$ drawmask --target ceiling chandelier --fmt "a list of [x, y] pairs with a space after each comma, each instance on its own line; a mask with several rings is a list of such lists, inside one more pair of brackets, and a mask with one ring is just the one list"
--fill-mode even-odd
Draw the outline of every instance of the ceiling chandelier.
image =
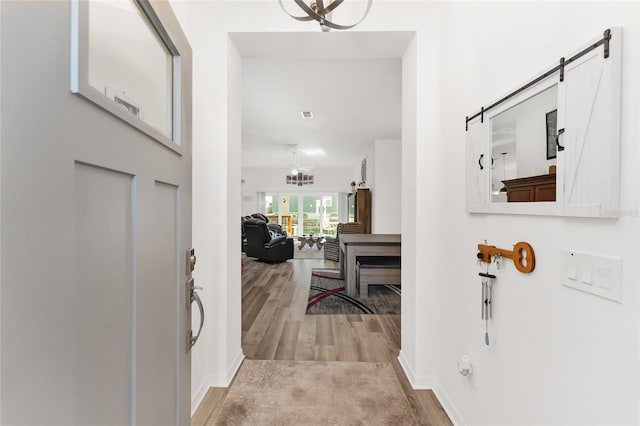
[[[305, 185], [309, 185], [314, 183], [314, 176], [303, 173], [311, 170], [311, 167], [302, 166], [295, 162], [295, 156], [296, 152], [292, 151], [294, 163], [290, 165], [291, 169], [290, 173], [286, 177], [286, 183], [295, 185], [300, 186]], [[291, 146], [298, 146], [293, 144]]]
[[372, 0], [368, 0], [364, 15], [355, 23], [351, 25], [340, 25], [336, 24], [330, 20], [332, 11], [342, 4], [344, 0], [293, 0], [306, 14], [306, 16], [296, 16], [287, 11], [283, 4], [283, 0], [277, 0], [283, 10], [283, 11], [293, 18], [299, 21], [309, 21], [314, 20], [318, 22], [323, 32], [328, 32], [331, 28], [341, 30], [350, 29], [357, 25], [365, 19], [371, 8]]
[[303, 174], [302, 172], [298, 172], [298, 173], [294, 175], [289, 173], [286, 177], [286, 184], [291, 184], [299, 186], [310, 185], [314, 184], [314, 176], [312, 175]]

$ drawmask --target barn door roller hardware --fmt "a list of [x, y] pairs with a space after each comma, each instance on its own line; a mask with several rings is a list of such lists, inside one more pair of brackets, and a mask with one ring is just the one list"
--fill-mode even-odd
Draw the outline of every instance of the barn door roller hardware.
[[580, 58], [586, 54], [602, 45], [603, 49], [604, 58], [608, 58], [610, 54], [610, 42], [612, 38], [610, 29], [606, 29], [603, 34], [603, 37], [568, 59], [561, 58], [558, 65], [537, 77], [490, 105], [485, 107], [481, 107], [481, 110], [470, 116], [465, 116], [465, 130], [468, 131], [468, 123], [479, 116], [484, 123], [484, 117], [485, 113], [526, 90], [559, 71], [559, 81], [563, 82], [565, 78], [565, 67]]

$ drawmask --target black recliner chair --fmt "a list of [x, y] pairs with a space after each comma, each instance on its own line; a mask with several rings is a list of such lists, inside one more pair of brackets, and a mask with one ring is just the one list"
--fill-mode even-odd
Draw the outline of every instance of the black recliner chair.
[[270, 222], [268, 218], [263, 214], [259, 213], [255, 213], [250, 216], [251, 217], [257, 219], [263, 220], [267, 225], [268, 229], [270, 230], [272, 235], [277, 234], [281, 235], [288, 236], [287, 232], [284, 230], [282, 228], [279, 224]]
[[283, 235], [272, 238], [266, 223], [262, 220], [258, 219], [249, 219], [244, 221], [244, 229], [246, 237], [246, 241], [245, 252], [247, 256], [256, 258], [262, 261], [273, 263], [283, 262], [294, 257], [294, 240]]

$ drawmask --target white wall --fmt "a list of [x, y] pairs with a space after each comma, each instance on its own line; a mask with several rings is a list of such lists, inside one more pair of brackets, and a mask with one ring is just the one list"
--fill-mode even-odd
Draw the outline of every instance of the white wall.
[[[435, 192], [439, 210], [447, 214], [434, 224], [448, 231], [432, 242], [451, 255], [441, 257], [441, 320], [443, 330], [438, 381], [462, 424], [639, 424], [638, 277], [639, 234], [638, 185], [638, 97], [639, 2], [463, 2], [449, 4], [445, 29], [442, 88], [440, 132], [450, 160], [440, 164], [439, 176], [446, 176], [447, 194]], [[465, 144], [464, 117], [507, 92], [603, 32], [608, 26], [624, 26], [623, 55], [622, 159], [621, 218], [617, 220], [598, 220], [546, 217], [466, 214], [464, 204], [464, 166]], [[564, 248], [623, 257], [624, 300], [621, 305], [561, 286], [560, 250]], [[536, 251], [536, 271], [527, 275], [517, 272], [509, 260], [497, 274], [494, 317], [489, 326], [491, 347], [483, 344], [484, 325], [479, 314], [480, 283], [474, 257], [476, 244], [485, 241], [509, 249], [516, 241], [528, 241]], [[475, 372], [467, 379], [456, 372], [456, 358], [464, 352], [470, 355]]]
[[401, 200], [402, 186], [401, 177], [402, 155], [402, 145], [400, 140], [375, 140], [374, 145], [375, 153], [373, 170], [375, 174], [375, 189], [372, 193], [372, 209], [373, 215], [372, 232], [382, 234], [393, 234], [401, 232], [401, 219], [402, 205]]
[[[2, 326], [2, 320], [1, 322], [2, 314], [2, 290], [3, 286], [2, 281], [3, 274], [2, 271], [2, 264], [0, 261], [0, 329]], [[0, 147], [3, 143], [3, 134], [2, 120], [3, 114], [0, 114]], [[2, 176], [2, 149], [0, 149], [0, 188], [3, 187]], [[0, 65], [0, 99], [2, 99], [3, 92], [2, 87], [2, 68]], [[2, 363], [2, 339], [0, 339], [0, 365], [4, 365]], [[0, 223], [4, 223], [2, 220], [2, 207], [0, 204]], [[2, 39], [2, 31], [0, 31], [0, 46], [5, 42]], [[3, 237], [2, 227], [0, 227], [0, 241], [3, 241], [2, 237]], [[2, 369], [0, 369], [0, 383], [3, 383]], [[0, 244], [0, 259], [4, 258], [2, 255], [2, 244]], [[2, 386], [0, 386], [0, 401], [2, 401]], [[2, 404], [0, 404], [0, 420], [2, 417]], [[0, 23], [2, 16], [2, 7], [0, 4]]]
[[[638, 312], [638, 147], [638, 16], [638, 3], [588, 2], [389, 2], [377, 0], [369, 16], [356, 30], [416, 30], [416, 36], [403, 58], [402, 216], [403, 260], [402, 345], [400, 360], [413, 386], [432, 389], [458, 424], [630, 424], [639, 423]], [[625, 26], [623, 106], [622, 217], [616, 221], [543, 217], [465, 214], [464, 200], [464, 117], [602, 32], [606, 27], [617, 24]], [[194, 404], [206, 384], [228, 385], [239, 346], [239, 332], [240, 253], [237, 235], [220, 233], [219, 223], [234, 223], [240, 212], [239, 172], [239, 139], [227, 125], [238, 125], [239, 108], [228, 104], [231, 74], [237, 72], [238, 58], [228, 59], [228, 31], [317, 31], [316, 25], [290, 21], [273, 2], [178, 2], [173, 5], [194, 48], [194, 204], [194, 242], [203, 255], [196, 278], [207, 287], [207, 310], [215, 315], [216, 323], [208, 322], [204, 337], [210, 341], [194, 354]], [[559, 284], [561, 247], [623, 257], [624, 302], [617, 304], [565, 288]], [[486, 240], [503, 248], [521, 240], [530, 242], [536, 251], [537, 267], [532, 275], [521, 275], [507, 262], [499, 274], [495, 295], [495, 317], [490, 326], [492, 346], [483, 346], [483, 326], [478, 313], [479, 283], [475, 260], [476, 244]], [[474, 365], [474, 375], [465, 379], [456, 372], [456, 358], [468, 352]]]
[[[409, 265], [416, 265], [418, 256], [415, 249], [417, 239], [415, 230], [417, 226], [416, 210], [418, 198], [415, 184], [404, 187], [402, 200], [403, 208], [401, 214], [403, 235], [401, 252], [403, 265], [402, 270], [402, 281], [407, 284], [402, 286], [401, 310], [402, 314], [401, 341], [401, 348], [399, 356], [399, 361], [412, 384], [415, 380], [417, 359], [416, 352], [416, 333], [415, 320], [418, 310], [415, 302], [417, 286], [409, 284], [416, 282], [419, 274], [418, 269]], [[402, 183], [416, 182], [417, 166], [416, 156], [417, 148], [416, 144], [417, 128], [416, 112], [418, 100], [416, 90], [418, 77], [417, 72], [417, 35], [408, 47], [403, 57], [402, 68], [402, 107], [403, 111], [402, 122]], [[407, 318], [411, 319], [413, 323], [408, 323]], [[415, 232], [407, 232], [413, 228]]]
[[[241, 316], [240, 305], [240, 227], [224, 226], [220, 224], [236, 224], [240, 215], [240, 126], [239, 115], [226, 114], [229, 109], [240, 109], [237, 103], [241, 98], [240, 57], [222, 28], [210, 25], [211, 16], [220, 16], [220, 11], [209, 11], [207, 3], [186, 2], [172, 5], [193, 48], [193, 244], [197, 251], [198, 263], [194, 275], [197, 285], [204, 287], [201, 296], [207, 317], [198, 345], [192, 350], [192, 410], [196, 408], [210, 386], [228, 386], [243, 357], [240, 345]], [[221, 31], [212, 31], [213, 26]]]
[[[239, 166], [241, 159], [241, 114], [227, 114], [227, 137], [226, 198], [226, 210], [228, 223], [233, 223], [234, 218], [236, 226], [223, 227], [226, 231], [227, 245], [229, 251], [226, 255], [227, 263], [219, 272], [227, 272], [221, 277], [226, 277], [227, 283], [241, 283], [240, 255], [241, 251], [240, 227], [238, 223], [240, 212], [241, 172]], [[229, 384], [244, 357], [241, 347], [241, 308], [241, 294], [239, 286], [227, 285], [225, 291], [218, 295], [225, 307], [217, 313], [221, 322], [227, 321], [228, 325], [225, 331], [222, 348], [218, 348], [218, 353], [224, 356], [224, 363], [220, 363], [216, 373]], [[227, 97], [227, 109], [233, 111], [239, 111], [241, 107], [240, 103], [242, 98], [241, 85], [241, 59], [232, 42], [226, 39], [228, 52]], [[208, 240], [209, 244], [216, 240]], [[218, 332], [223, 329], [218, 327]]]
[[307, 174], [314, 175], [314, 184], [301, 186], [286, 184], [285, 178], [291, 169], [257, 168], [242, 168], [242, 179], [244, 182], [242, 185], [242, 204], [241, 215], [248, 215], [259, 211], [259, 201], [257, 195], [258, 192], [267, 192], [283, 194], [322, 193], [337, 193], [350, 191], [350, 183], [352, 179], [352, 170], [349, 168], [315, 168]]

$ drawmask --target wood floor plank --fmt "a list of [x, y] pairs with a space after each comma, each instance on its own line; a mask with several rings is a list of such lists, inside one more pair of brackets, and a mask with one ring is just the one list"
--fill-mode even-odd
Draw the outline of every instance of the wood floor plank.
[[429, 420], [431, 425], [452, 425], [452, 423], [433, 392], [429, 390], [414, 391]]
[[346, 315], [348, 321], [351, 322], [362, 322], [363, 320], [363, 316], [359, 314], [348, 314], [350, 315]]
[[243, 297], [242, 322], [242, 331], [248, 331], [254, 323], [257, 317], [263, 308], [267, 300], [264, 296], [263, 292], [254, 286], [250, 291], [247, 292], [245, 297]]
[[320, 361], [337, 361], [336, 349], [334, 345], [318, 345], [316, 347], [315, 360]]
[[366, 328], [369, 333], [382, 333], [383, 329], [378, 315], [367, 315], [363, 320], [364, 323]]
[[271, 322], [258, 346], [254, 356], [255, 359], [276, 359], [274, 358], [284, 327], [285, 323], [288, 318], [289, 312], [289, 308], [284, 308], [279, 310], [274, 317], [274, 321]]
[[293, 298], [291, 302], [291, 314], [293, 319], [297, 319], [302, 320], [306, 315], [306, 308], [309, 297], [309, 285], [305, 282], [296, 284]]
[[274, 359], [281, 360], [291, 360], [295, 358], [295, 353], [297, 346], [298, 337], [301, 321], [293, 320], [287, 320], [284, 325], [280, 339], [278, 343], [274, 357]]
[[395, 360], [391, 362], [397, 375], [401, 385], [416, 417], [421, 425], [433, 425], [432, 418], [424, 408], [416, 394], [412, 388], [398, 361]]
[[250, 326], [242, 343], [255, 344], [259, 344], [264, 338], [264, 336], [268, 328], [274, 320], [274, 318], [280, 313], [276, 302], [267, 300], [264, 305], [263, 308], [256, 317], [252, 324]]
[[332, 316], [330, 315], [317, 315], [316, 322], [316, 345], [323, 346], [334, 345], [333, 333]]
[[337, 359], [344, 361], [361, 361], [362, 359], [361, 349], [358, 340], [354, 338], [351, 322], [347, 321], [346, 315], [332, 315], [333, 341], [335, 342]]
[[390, 341], [395, 347], [400, 348], [401, 340], [400, 319], [400, 315], [382, 315], [378, 316], [378, 320], [384, 331], [384, 333]]
[[300, 329], [298, 335], [298, 340], [294, 357], [294, 359], [299, 361], [303, 360], [308, 361], [315, 360], [316, 322], [316, 315], [306, 315], [301, 321]]
[[228, 392], [228, 388], [217, 388], [211, 387], [207, 392], [202, 402], [192, 417], [192, 425], [197, 426], [213, 425], [226, 396]]
[[385, 351], [380, 350], [379, 336], [368, 331], [365, 321], [353, 324], [353, 331], [355, 334], [354, 338], [359, 342], [359, 361], [370, 362], [386, 361], [388, 357]]

